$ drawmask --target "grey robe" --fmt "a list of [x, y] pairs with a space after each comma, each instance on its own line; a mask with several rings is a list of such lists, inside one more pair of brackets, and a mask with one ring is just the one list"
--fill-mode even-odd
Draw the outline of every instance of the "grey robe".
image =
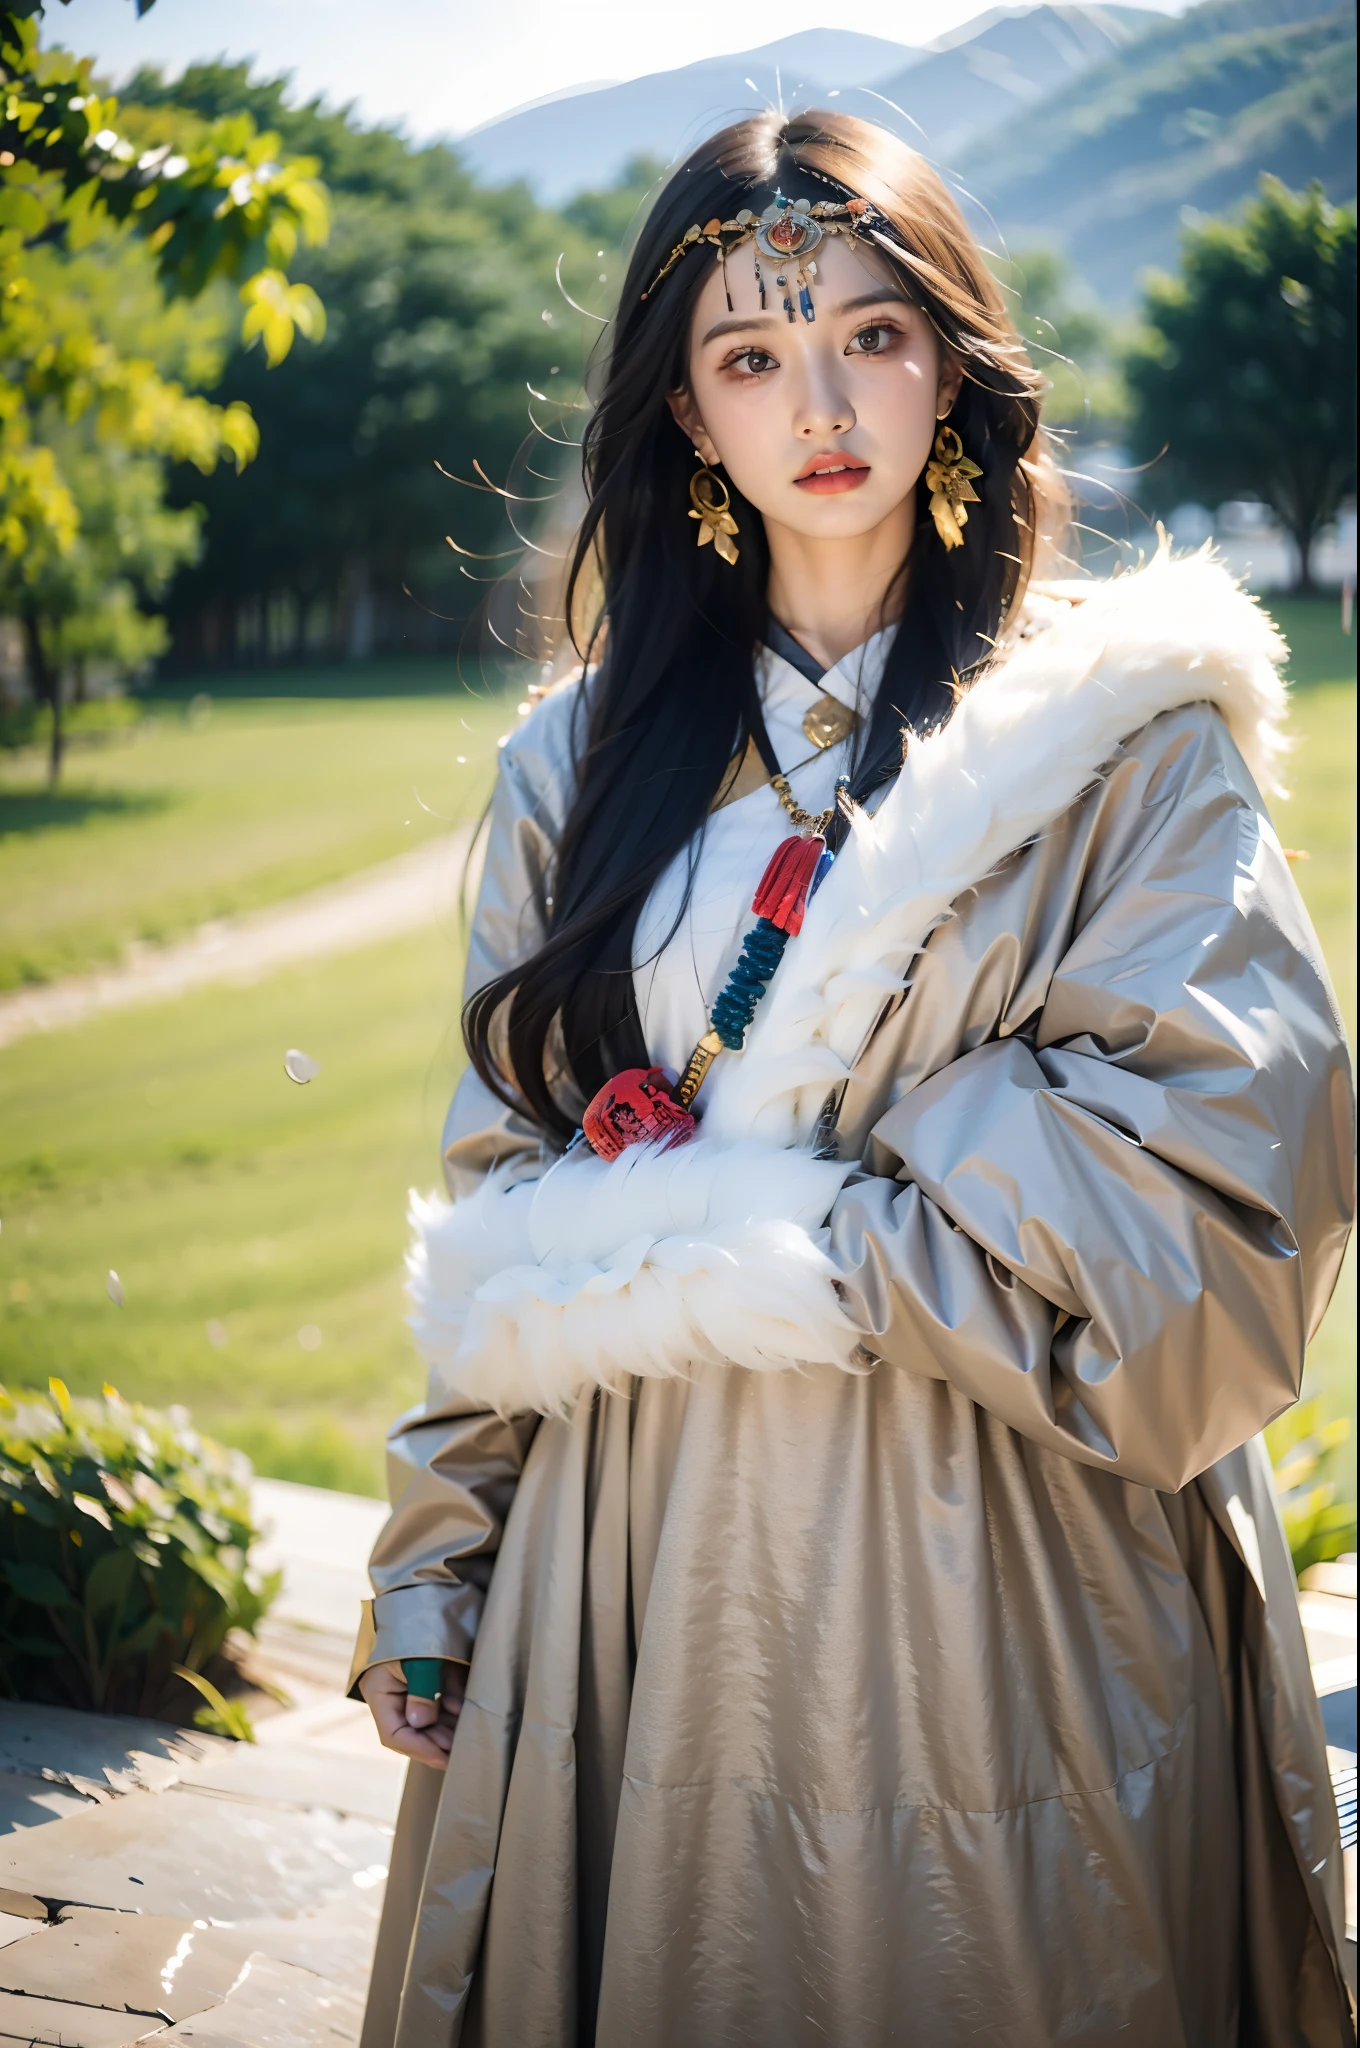
[[[953, 906], [871, 1039], [839, 1106], [840, 1154], [864, 1163], [830, 1218], [845, 1300], [876, 1363], [864, 1372], [755, 1373], [718, 1367], [580, 1399], [570, 1420], [498, 1417], [445, 1394], [400, 1420], [390, 1441], [394, 1514], [372, 1560], [376, 1599], [355, 1658], [471, 1657], [467, 1695], [447, 1774], [411, 1767], [381, 1935], [364, 2048], [870, 2048], [1015, 2048], [1335, 2046], [1353, 2037], [1339, 1968], [1340, 1860], [1323, 1740], [1260, 1428], [1296, 1397], [1304, 1351], [1333, 1287], [1351, 1212], [1351, 1070], [1317, 945], [1255, 788], [1217, 712], [1189, 705], [1135, 734], [1094, 789]], [[505, 750], [468, 972], [471, 986], [525, 953], [570, 785], [568, 697], [544, 703]], [[465, 1077], [446, 1130], [449, 1186], [469, 1190], [495, 1158], [538, 1170], [539, 1138]]]

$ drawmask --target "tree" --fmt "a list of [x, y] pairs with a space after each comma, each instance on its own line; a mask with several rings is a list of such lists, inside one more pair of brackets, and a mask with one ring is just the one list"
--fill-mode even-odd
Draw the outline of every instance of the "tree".
[[664, 158], [638, 155], [626, 162], [615, 183], [607, 188], [581, 191], [563, 208], [563, 217], [579, 228], [587, 239], [599, 243], [610, 256], [628, 249], [650, 201], [660, 191], [668, 168]]
[[1214, 506], [1234, 497], [1268, 502], [1296, 543], [1299, 589], [1312, 588], [1312, 552], [1317, 535], [1355, 484], [1356, 378], [1356, 214], [1328, 203], [1319, 185], [1299, 195], [1267, 176], [1241, 221], [1212, 220], [1190, 227], [1184, 235], [1180, 276], [1152, 278], [1145, 291], [1144, 326], [1125, 362], [1134, 453], [1149, 464], [1150, 492], [1166, 505], [1189, 498]]
[[[571, 310], [554, 273], [560, 256], [566, 290], [595, 310], [609, 311], [615, 238], [539, 206], [524, 186], [482, 187], [448, 146], [417, 147], [385, 128], [362, 128], [349, 111], [288, 103], [286, 81], [252, 79], [245, 65], [204, 64], [171, 81], [143, 71], [124, 87], [127, 99], [150, 110], [188, 108], [207, 121], [238, 105], [317, 161], [332, 199], [333, 228], [326, 247], [308, 252], [298, 266], [328, 306], [328, 328], [299, 387], [269, 379], [258, 359], [239, 350], [228, 365], [223, 389], [248, 404], [262, 431], [261, 457], [242, 481], [182, 475], [176, 490], [207, 507], [204, 559], [178, 579], [173, 597], [177, 655], [182, 660], [301, 655], [306, 644], [359, 653], [370, 643], [370, 620], [389, 642], [428, 624], [403, 585], [436, 612], [462, 622], [486, 593], [483, 581], [513, 557], [482, 564], [449, 552], [444, 536], [484, 555], [515, 548], [504, 501], [480, 480], [474, 462], [499, 486], [510, 482], [534, 415], [549, 434], [567, 441], [577, 434], [567, 402], [577, 395], [583, 353], [597, 330]], [[537, 473], [514, 485], [525, 497], [544, 498], [575, 461], [574, 450], [544, 439], [527, 459]], [[269, 647], [260, 645], [258, 621], [274, 620]]]
[[30, 672], [52, 712], [48, 773], [55, 783], [63, 759], [65, 682], [72, 679], [79, 699], [91, 665], [119, 674], [133, 673], [164, 652], [169, 638], [164, 619], [147, 608], [164, 597], [177, 569], [197, 558], [201, 515], [194, 509], [174, 509], [165, 504], [164, 462], [155, 455], [135, 454], [123, 443], [100, 436], [88, 416], [72, 424], [50, 414], [38, 423], [59, 464], [79, 517], [75, 537], [68, 549], [47, 551], [25, 580], [21, 615]]
[[1123, 392], [1116, 364], [1116, 324], [1063, 256], [1051, 247], [1038, 244], [992, 266], [1005, 291], [1011, 315], [1048, 387], [1043, 402], [1044, 425], [1074, 434], [1110, 432], [1122, 421]]
[[11, 0], [0, 8], [0, 606], [22, 619], [34, 688], [53, 708], [53, 773], [60, 768], [61, 671], [53, 658], [39, 591], [82, 588], [99, 550], [74, 563], [82, 512], [49, 426], [87, 419], [93, 439], [135, 455], [191, 461], [206, 474], [226, 455], [240, 468], [254, 455], [259, 437], [247, 406], [216, 406], [164, 372], [139, 339], [123, 334], [82, 258], [97, 248], [108, 262], [124, 244], [140, 243], [152, 264], [157, 298], [197, 299], [216, 279], [236, 282], [243, 306], [242, 333], [276, 363], [287, 353], [296, 330], [320, 334], [323, 310], [310, 286], [289, 280], [286, 268], [302, 245], [320, 241], [327, 227], [325, 194], [308, 160], [285, 158], [277, 135], [260, 134], [248, 113], [210, 123], [170, 118], [121, 120], [116, 100], [95, 90], [91, 60], [38, 47], [39, 0]]

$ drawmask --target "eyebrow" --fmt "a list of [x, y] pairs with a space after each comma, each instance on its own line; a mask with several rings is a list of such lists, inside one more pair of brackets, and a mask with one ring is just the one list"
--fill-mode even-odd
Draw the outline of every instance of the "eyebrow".
[[[701, 345], [706, 345], [713, 340], [737, 332], [777, 328], [781, 324], [776, 316], [767, 312], [746, 317], [737, 316], [720, 320], [704, 334]], [[832, 317], [840, 318], [868, 308], [889, 303], [909, 306], [913, 303], [906, 294], [888, 285], [837, 305], [831, 309]]]

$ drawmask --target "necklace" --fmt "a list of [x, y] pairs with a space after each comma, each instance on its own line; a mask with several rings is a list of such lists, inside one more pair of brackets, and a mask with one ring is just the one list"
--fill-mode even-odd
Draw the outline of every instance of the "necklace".
[[758, 922], [746, 933], [739, 958], [711, 1010], [709, 1027], [696, 1044], [674, 1090], [660, 1067], [632, 1068], [616, 1076], [597, 1092], [583, 1115], [581, 1136], [599, 1156], [609, 1161], [637, 1142], [682, 1143], [694, 1134], [697, 1122], [691, 1107], [712, 1064], [723, 1049], [741, 1050], [757, 1005], [766, 992], [790, 939], [800, 933], [807, 907], [835, 858], [824, 836], [839, 808], [849, 804], [849, 780], [838, 779], [835, 804], [823, 813], [809, 814], [796, 805], [781, 774], [769, 778], [798, 832], [779, 844], [767, 865], [750, 905]]
[[[754, 727], [711, 808], [715, 810], [767, 784], [796, 831], [774, 850], [750, 904], [757, 921], [744, 937], [740, 955], [710, 1013], [709, 1029], [700, 1037], [674, 1089], [660, 1067], [631, 1068], [615, 1076], [598, 1091], [584, 1113], [580, 1137], [604, 1160], [613, 1160], [634, 1143], [651, 1142], [667, 1146], [685, 1142], [697, 1129], [692, 1105], [713, 1062], [723, 1049], [742, 1050], [747, 1030], [789, 943], [801, 930], [807, 906], [833, 862], [825, 834], [850, 794], [848, 777], [840, 776], [832, 805], [811, 813], [796, 802], [786, 773], [781, 770], [758, 708]], [[803, 717], [803, 730], [817, 751], [789, 771], [790, 775], [854, 731], [857, 715], [828, 694], [821, 696]]]
[[780, 772], [768, 778], [769, 785], [774, 791], [781, 806], [798, 831], [823, 838], [836, 814], [836, 803], [816, 814], [810, 813], [796, 803], [786, 777]]

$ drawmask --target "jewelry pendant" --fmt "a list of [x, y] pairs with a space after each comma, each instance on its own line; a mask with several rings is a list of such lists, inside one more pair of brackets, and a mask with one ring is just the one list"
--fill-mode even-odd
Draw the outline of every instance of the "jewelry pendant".
[[735, 565], [740, 555], [733, 538], [739, 529], [730, 509], [730, 493], [725, 483], [712, 468], [705, 465], [690, 477], [689, 484], [691, 508], [688, 516], [700, 522], [697, 544], [701, 547], [712, 542], [717, 554], [730, 565]]
[[852, 734], [858, 722], [855, 712], [828, 693], [820, 696], [802, 717], [802, 729], [809, 742], [820, 750], [840, 743]]
[[674, 1098], [661, 1068], [633, 1068], [616, 1075], [599, 1090], [584, 1113], [582, 1127], [585, 1139], [600, 1158], [611, 1161], [635, 1143], [653, 1143], [668, 1149], [693, 1137], [697, 1120]]
[[714, 1060], [723, 1048], [721, 1039], [715, 1029], [711, 1029], [700, 1038], [674, 1091], [674, 1099], [682, 1110], [688, 1110]]
[[967, 504], [980, 502], [979, 494], [972, 486], [971, 479], [983, 476], [981, 468], [964, 455], [960, 437], [954, 429], [942, 427], [935, 440], [933, 458], [926, 466], [925, 483], [931, 494], [929, 509], [941, 540], [948, 551], [964, 545], [964, 529], [968, 520]]

